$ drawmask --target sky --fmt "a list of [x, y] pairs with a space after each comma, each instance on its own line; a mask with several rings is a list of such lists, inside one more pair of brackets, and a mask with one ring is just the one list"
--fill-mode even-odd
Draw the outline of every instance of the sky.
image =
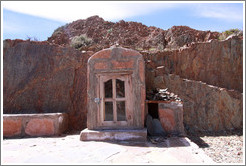
[[237, 28], [243, 30], [244, 22], [244, 6], [243, 2], [230, 1], [211, 3], [209, 1], [205, 2], [183, 1], [180, 2], [176, 1], [169, 2], [161, 1], [140, 1], [138, 2], [126, 1], [50, 1], [1, 1], [2, 13], [2, 23], [3, 29], [2, 33], [3, 39], [23, 39], [25, 40], [29, 38], [41, 41], [45, 40], [52, 35], [54, 30], [61, 26], [79, 19], [85, 19], [91, 16], [97, 15], [108, 21], [116, 22], [120, 20], [140, 22], [148, 26], [154, 26], [166, 30], [174, 26], [184, 25], [199, 30], [208, 30], [221, 32], [230, 29]]

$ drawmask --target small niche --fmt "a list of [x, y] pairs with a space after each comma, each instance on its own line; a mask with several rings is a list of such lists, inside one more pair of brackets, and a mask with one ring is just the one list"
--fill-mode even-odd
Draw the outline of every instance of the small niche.
[[158, 103], [148, 103], [148, 113], [151, 117], [152, 116], [153, 119], [159, 119], [158, 110]]

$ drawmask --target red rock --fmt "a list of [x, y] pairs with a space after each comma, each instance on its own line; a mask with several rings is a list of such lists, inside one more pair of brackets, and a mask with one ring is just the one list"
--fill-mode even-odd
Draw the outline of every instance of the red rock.
[[16, 136], [20, 136], [22, 127], [22, 123], [21, 119], [11, 120], [13, 119], [4, 119], [3, 122], [3, 136], [10, 137]]
[[173, 131], [175, 127], [175, 120], [174, 111], [170, 109], [159, 109], [158, 112], [160, 121], [162, 126], [165, 131], [169, 133]]
[[160, 122], [164, 130], [167, 134], [182, 135], [182, 137], [185, 133], [184, 134], [183, 117], [183, 103], [178, 101], [169, 101], [171, 102], [159, 103], [158, 106], [158, 113]]
[[79, 51], [72, 48], [55, 45], [43, 44], [42, 42], [16, 41], [9, 40], [3, 42], [5, 46], [3, 55], [4, 59], [3, 72], [3, 92], [4, 96], [3, 101], [4, 105], [3, 114], [23, 113], [27, 114], [34, 113], [43, 113], [64, 112], [69, 114], [69, 129], [76, 129], [80, 130], [86, 127], [86, 100], [87, 96], [86, 92], [87, 72], [87, 61], [90, 54], [84, 53], [84, 54]]
[[53, 120], [49, 119], [31, 119], [27, 124], [25, 128], [25, 133], [31, 136], [45, 136], [54, 135], [54, 131], [55, 132]]
[[159, 28], [153, 27], [147, 27], [147, 26], [137, 22], [126, 22], [122, 20], [116, 23], [105, 21], [98, 16], [93, 16], [84, 20], [80, 19], [57, 29], [48, 40], [49, 42], [54, 43], [61, 45], [70, 45], [72, 37], [82, 35], [80, 34], [85, 34], [89, 37], [94, 41], [94, 45], [89, 48], [96, 52], [102, 49], [113, 45], [117, 42], [123, 47], [127, 47], [136, 49], [151, 50], [151, 49], [158, 50], [162, 50], [165, 48], [178, 48], [193, 42], [202, 42], [207, 41], [211, 39], [217, 39], [220, 33], [216, 32], [204, 31], [200, 31], [184, 26], [174, 26], [167, 30], [163, 30]]

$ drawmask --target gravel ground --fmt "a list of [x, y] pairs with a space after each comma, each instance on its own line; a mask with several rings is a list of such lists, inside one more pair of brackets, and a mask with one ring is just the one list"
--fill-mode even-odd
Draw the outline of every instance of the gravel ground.
[[243, 155], [244, 151], [243, 136], [242, 131], [234, 131], [232, 132], [227, 132], [214, 134], [208, 133], [209, 134], [198, 135], [190, 134], [188, 137], [194, 142], [201, 148], [203, 149], [206, 154], [210, 157], [217, 163], [243, 163]]

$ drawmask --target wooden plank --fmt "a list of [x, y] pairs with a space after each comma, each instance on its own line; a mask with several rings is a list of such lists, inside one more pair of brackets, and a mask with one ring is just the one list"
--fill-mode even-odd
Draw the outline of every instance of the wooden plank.
[[117, 120], [117, 113], [116, 100], [115, 102], [116, 96], [116, 79], [112, 79], [113, 81], [113, 121], [116, 122]]

